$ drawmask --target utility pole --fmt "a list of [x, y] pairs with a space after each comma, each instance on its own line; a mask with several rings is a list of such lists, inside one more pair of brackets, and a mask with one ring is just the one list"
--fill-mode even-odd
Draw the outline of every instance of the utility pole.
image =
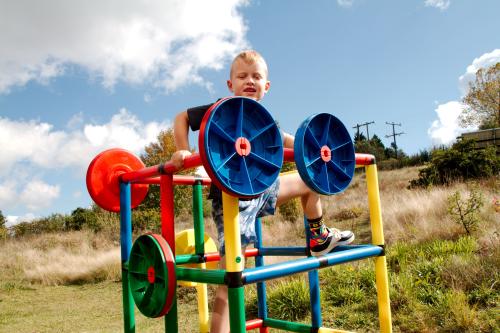
[[352, 128], [356, 128], [357, 132], [356, 137], [359, 138], [359, 129], [360, 125], [359, 124], [355, 124], [357, 125]]
[[359, 128], [362, 126], [366, 126], [367, 136], [367, 138], [368, 142], [370, 139], [369, 134], [368, 125], [373, 124], [374, 124], [374, 121], [370, 121], [372, 122], [368, 122], [361, 124], [356, 124], [356, 126], [352, 127], [357, 129], [357, 135], [359, 138]]
[[392, 135], [385, 135], [386, 138], [393, 137], [393, 141], [395, 152], [396, 158], [397, 160], [398, 150], [396, 140], [396, 136], [400, 135], [405, 134], [404, 132], [396, 133], [395, 130], [395, 126], [401, 126], [401, 123], [397, 123], [391, 122], [392, 123], [386, 122], [386, 124], [391, 125], [392, 125]]

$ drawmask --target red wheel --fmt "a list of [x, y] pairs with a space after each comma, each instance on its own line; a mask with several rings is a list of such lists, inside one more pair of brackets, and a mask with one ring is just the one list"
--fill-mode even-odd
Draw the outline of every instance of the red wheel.
[[[96, 204], [108, 211], [116, 212], [120, 212], [120, 199], [119, 176], [125, 173], [139, 170], [145, 167], [142, 161], [130, 152], [123, 149], [115, 148], [104, 151], [99, 154], [93, 159], [88, 168], [86, 176], [86, 183], [89, 194]], [[132, 208], [136, 207], [143, 201], [147, 194], [148, 188], [148, 184], [132, 184], [131, 193]]]

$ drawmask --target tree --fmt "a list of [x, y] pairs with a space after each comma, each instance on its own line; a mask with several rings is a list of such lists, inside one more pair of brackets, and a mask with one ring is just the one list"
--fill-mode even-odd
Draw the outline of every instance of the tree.
[[480, 129], [484, 129], [500, 127], [500, 62], [497, 63], [491, 67], [479, 69], [476, 73], [476, 77], [474, 82], [469, 83], [469, 91], [462, 101], [466, 106], [459, 118], [462, 127], [473, 125], [478, 125]]
[[2, 239], [6, 238], [7, 234], [7, 229], [5, 225], [6, 221], [6, 219], [3, 214], [1, 210], [0, 211], [0, 239]]
[[[145, 147], [145, 153], [141, 155], [141, 159], [145, 164], [147, 166], [152, 166], [167, 162], [171, 159], [173, 154], [176, 150], [174, 142], [173, 130], [172, 128], [162, 131], [157, 135], [157, 142], [153, 142]], [[175, 214], [178, 215], [189, 210], [191, 206], [192, 198], [192, 190], [191, 186], [175, 186], [174, 189]], [[150, 186], [147, 198], [144, 201], [140, 207], [148, 209], [159, 209], [160, 205], [160, 199], [159, 186]], [[180, 174], [193, 174], [193, 170], [181, 171]]]

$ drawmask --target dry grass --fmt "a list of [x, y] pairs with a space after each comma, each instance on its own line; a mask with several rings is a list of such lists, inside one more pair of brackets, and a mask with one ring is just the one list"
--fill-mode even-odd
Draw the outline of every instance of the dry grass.
[[40, 283], [44, 285], [58, 285], [79, 284], [106, 280], [115, 281], [121, 279], [120, 250], [115, 242], [111, 242], [104, 237], [88, 232], [72, 232], [61, 234], [48, 234], [16, 240], [8, 240], [4, 243], [0, 252], [0, 262], [1, 280], [6, 281], [13, 280], [24, 281], [28, 283]]

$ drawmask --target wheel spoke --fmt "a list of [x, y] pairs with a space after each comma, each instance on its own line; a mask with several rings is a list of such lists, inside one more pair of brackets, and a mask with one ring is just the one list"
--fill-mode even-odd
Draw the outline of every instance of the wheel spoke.
[[249, 156], [258, 162], [265, 166], [277, 169], [279, 169], [281, 168], [277, 165], [265, 159], [258, 155], [253, 152], [251, 152]]
[[151, 295], [153, 294], [154, 290], [154, 285], [152, 284], [148, 284], [150, 285], [146, 288], [146, 292], [144, 294], [140, 304], [141, 306], [142, 307], [146, 305], [151, 299]]
[[276, 124], [273, 123], [271, 123], [261, 129], [250, 138], [249, 141], [251, 142], [257, 138], [259, 136], [271, 128]]
[[348, 141], [344, 143], [343, 143], [332, 148], [331, 147], [332, 152], [334, 150], [336, 150], [345, 146], [351, 143], [352, 142]]
[[334, 162], [331, 159], [328, 163], [329, 166], [333, 168], [333, 170], [335, 170], [339, 172], [345, 176], [346, 178], [350, 178], [350, 176], [339, 166]]
[[315, 163], [320, 160], [321, 160], [321, 156], [320, 156], [316, 158], [312, 161], [307, 164], [306, 163], [306, 168], [308, 168]]
[[220, 125], [215, 122], [212, 122], [213, 128], [214, 129], [213, 132], [214, 133], [218, 135], [223, 139], [224, 139], [229, 142], [234, 143], [235, 139], [236, 138], [231, 137]]
[[130, 273], [138, 280], [142, 281], [146, 281], [147, 279], [147, 274], [143, 272], [134, 271], [130, 271], [129, 269], [129, 273]]
[[226, 165], [229, 161], [230, 160], [236, 155], [236, 152], [234, 152], [225, 159], [224, 159], [220, 166], [218, 166], [216, 170], [215, 171], [215, 172], [219, 172], [220, 169]]
[[324, 185], [319, 187], [325, 187], [325, 183], [326, 185], [326, 190], [327, 188], [328, 192], [331, 192], [330, 188], [330, 184], [327, 167], [326, 163], [324, 163], [321, 168], [320, 175], [321, 186], [322, 185]]
[[[251, 186], [250, 187], [252, 194], [254, 191], [251, 180], [250, 175], [246, 162], [246, 158], [244, 157], [241, 158], [240, 166], [240, 173], [241, 171], [244, 175], [242, 176], [245, 176], [246, 174], [245, 180], [249, 182], [247, 183]], [[242, 172], [241, 170], [242, 168], [243, 170]]]
[[236, 123], [236, 131], [235, 136], [238, 138], [243, 136], [242, 128], [243, 130], [243, 123], [244, 113], [243, 114], [244, 107], [244, 101], [242, 98], [240, 105], [240, 109], [239, 109], [237, 118]]
[[317, 140], [309, 127], [307, 127], [305, 135], [305, 139], [306, 137], [310, 143], [314, 145], [315, 146], [311, 148], [313, 149], [321, 149], [321, 145], [320, 144]]
[[331, 117], [327, 117], [327, 123], [324, 129], [321, 140], [320, 144], [323, 146], [324, 145], [328, 145], [328, 139], [330, 128], [330, 123]]

